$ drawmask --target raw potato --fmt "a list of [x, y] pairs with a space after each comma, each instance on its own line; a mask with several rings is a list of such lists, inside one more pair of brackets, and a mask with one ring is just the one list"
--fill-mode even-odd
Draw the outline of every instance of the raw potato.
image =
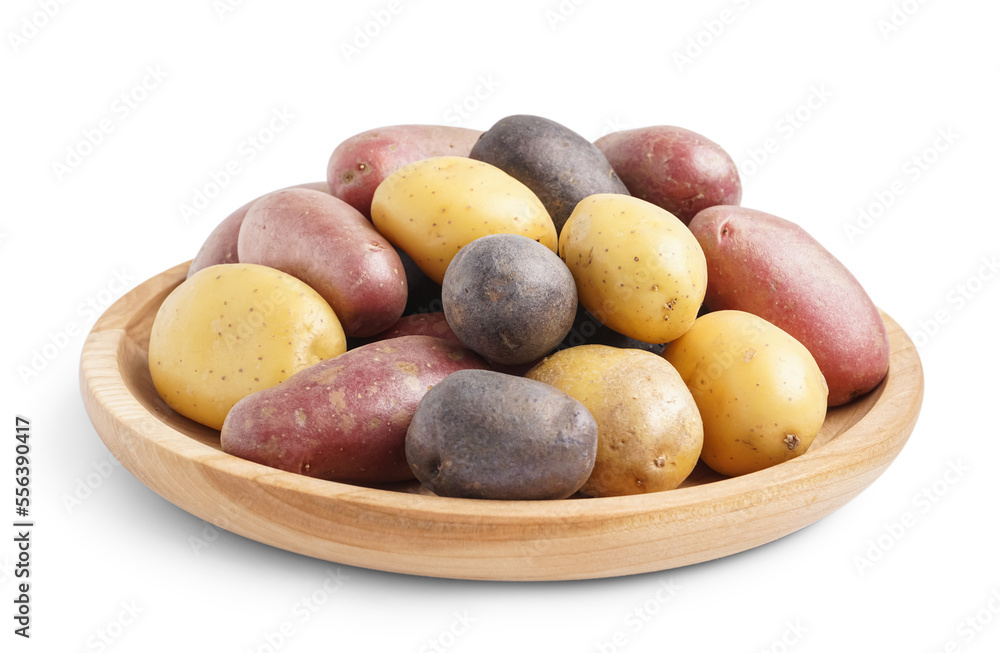
[[516, 365], [532, 362], [552, 351], [570, 330], [577, 310], [577, 294], [573, 276], [555, 253], [531, 239], [515, 234], [494, 234], [477, 239], [460, 250], [447, 269], [442, 288], [442, 299], [448, 324], [461, 341], [492, 363]]
[[888, 333], [878, 310], [860, 283], [831, 253], [796, 224], [764, 212], [739, 207], [719, 206], [704, 210], [692, 221], [690, 227], [707, 257], [710, 278], [704, 304], [711, 310], [733, 309], [753, 313], [780, 327], [804, 345], [814, 357], [829, 386], [829, 406], [841, 405], [871, 390], [880, 383], [888, 371], [889, 353]]
[[259, 200], [252, 206], [242, 224], [239, 236], [239, 256], [241, 261], [269, 266], [296, 276], [316, 290], [335, 310], [347, 336], [364, 337], [381, 332], [396, 322], [402, 314], [407, 300], [406, 278], [399, 257], [388, 241], [380, 235], [362, 215], [341, 200], [317, 191], [302, 189], [291, 189], [272, 193]]
[[590, 475], [594, 465], [598, 434], [597, 423], [581, 403], [550, 385], [497, 372], [468, 370], [454, 373], [430, 390], [417, 408], [406, 437], [406, 456], [414, 473], [421, 482], [438, 495], [485, 499], [526, 500], [563, 499], [575, 493]]
[[758, 471], [801, 455], [810, 447], [825, 419], [827, 403], [827, 385], [814, 359], [804, 346], [788, 334], [760, 317], [745, 312], [728, 310], [709, 313], [699, 318], [688, 332], [668, 345], [663, 355], [677, 370], [690, 389], [704, 422], [704, 444], [702, 459], [715, 471], [730, 477]]
[[595, 144], [605, 156], [633, 196], [643, 199], [664, 208], [687, 225], [701, 209], [720, 204], [739, 205], [742, 193], [738, 169], [734, 161], [719, 145], [699, 134], [679, 127], [667, 126], [652, 126], [642, 128], [613, 132], [597, 140]]
[[[211, 232], [191, 263], [187, 273], [188, 278], [199, 270], [212, 265], [238, 263], [238, 236], [243, 221], [251, 206], [263, 196], [261, 196], [241, 206], [219, 223], [215, 229]], [[329, 185], [325, 182], [312, 182], [290, 187], [288, 188], [304, 188], [318, 191], [329, 194]]]
[[707, 284], [706, 259], [697, 241], [685, 225], [667, 211], [638, 198], [613, 194], [602, 194], [589, 197], [579, 203], [564, 227], [559, 239], [559, 254], [571, 271], [576, 282], [580, 303], [601, 322], [617, 332], [640, 341], [653, 344], [668, 342], [680, 336], [693, 324], [703, 300]]
[[346, 202], [370, 219], [372, 198], [376, 188], [390, 174], [403, 166], [422, 159], [440, 156], [467, 156], [482, 131], [458, 127], [430, 125], [397, 125], [369, 130], [350, 137], [335, 148], [328, 163], [327, 180], [332, 194]]
[[594, 144], [570, 129], [549, 119], [530, 115], [516, 115], [503, 118], [482, 135], [470, 152], [470, 157], [496, 166], [522, 182], [538, 196], [553, 220], [558, 233], [579, 201], [590, 195], [601, 193], [616, 193], [628, 195], [628, 190], [606, 158]]
[[458, 370], [487, 368], [484, 362], [465, 347], [427, 336], [407, 336], [364, 346], [305, 369], [278, 386], [250, 395], [234, 406], [222, 429], [221, 444], [224, 452], [282, 470], [328, 480], [373, 483], [394, 482], [413, 478], [404, 453], [406, 432], [418, 404], [430, 388]]
[[658, 355], [638, 349], [621, 349], [600, 345], [584, 345], [563, 350], [548, 357], [527, 373], [526, 377], [552, 385], [578, 400], [590, 411], [598, 425], [598, 449], [593, 472], [579, 492], [591, 496], [619, 496], [674, 489], [683, 482], [695, 467], [702, 449], [703, 435], [702, 421], [690, 392], [675, 369]]
[[485, 163], [461, 157], [436, 157], [410, 164], [390, 175], [376, 190], [372, 205], [372, 224], [391, 242], [404, 250], [427, 275], [440, 285], [448, 265], [460, 248], [477, 238], [494, 233], [516, 233], [538, 241], [555, 252], [557, 247], [556, 231], [551, 219], [540, 201], [526, 186], [497, 168]]
[[423, 335], [441, 338], [460, 345], [464, 345], [451, 329], [443, 312], [427, 313], [414, 314], [401, 317], [393, 326], [386, 330], [369, 338], [370, 343], [408, 335]]
[[309, 286], [290, 275], [268, 267], [249, 264], [223, 264], [203, 269], [183, 282], [168, 295], [157, 312], [151, 330], [148, 355], [150, 371], [155, 388], [167, 405], [186, 417], [218, 430], [232, 406], [247, 395], [279, 383], [301, 369], [325, 359], [337, 356], [346, 350], [344, 333], [332, 308]]

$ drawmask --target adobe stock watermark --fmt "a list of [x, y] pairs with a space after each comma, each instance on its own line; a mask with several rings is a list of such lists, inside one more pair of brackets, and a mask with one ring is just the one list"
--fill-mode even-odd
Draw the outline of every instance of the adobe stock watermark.
[[616, 653], [627, 647], [634, 637], [640, 633], [645, 627], [680, 591], [680, 587], [672, 579], [662, 580], [661, 578], [656, 589], [651, 596], [628, 612], [623, 619], [622, 624], [607, 640], [596, 642], [595, 647], [599, 653]]
[[561, 0], [544, 11], [544, 16], [551, 31], [555, 31], [564, 23], [577, 13], [578, 8], [586, 4], [590, 0]]
[[759, 144], [747, 148], [745, 156], [737, 165], [744, 184], [756, 174], [781, 151], [783, 144], [788, 142], [832, 100], [835, 95], [823, 84], [810, 86], [809, 92], [803, 101], [785, 112], [775, 122], [772, 129], [773, 133], [764, 138]]
[[803, 637], [809, 630], [807, 626], [802, 623], [801, 619], [796, 618], [794, 621], [786, 621], [784, 625], [784, 629], [781, 635], [777, 638], [767, 647], [758, 649], [759, 653], [786, 653], [791, 650], [800, 643]]
[[918, 348], [926, 346], [950, 324], [956, 315], [976, 299], [997, 276], [1000, 271], [1000, 262], [996, 253], [991, 253], [980, 257], [975, 269], [970, 275], [954, 285], [945, 293], [943, 305], [938, 305], [929, 316], [917, 320], [917, 326], [909, 332], [914, 343]]
[[452, 612], [452, 620], [448, 627], [444, 629], [437, 635], [429, 639], [418, 648], [418, 653], [443, 653], [453, 647], [459, 639], [469, 631], [471, 625], [479, 620], [470, 616], [467, 611], [460, 612]]
[[736, 21], [741, 14], [750, 8], [752, 0], [731, 0], [729, 3], [710, 17], [703, 20], [699, 28], [687, 37], [684, 46], [673, 51], [672, 59], [678, 72], [682, 73], [711, 48]]
[[179, 203], [178, 210], [181, 219], [186, 224], [201, 215], [223, 191], [231, 185], [235, 179], [245, 171], [245, 167], [258, 158], [275, 140], [278, 135], [284, 132], [296, 117], [285, 107], [271, 109], [270, 115], [261, 127], [255, 130], [239, 141], [234, 154], [223, 164], [209, 171], [205, 179], [196, 186], [187, 199]]
[[863, 576], [880, 561], [916, 526], [920, 519], [934, 509], [972, 469], [959, 460], [948, 461], [948, 466], [938, 478], [912, 495], [910, 502], [910, 509], [904, 510], [895, 520], [883, 523], [882, 532], [868, 540], [864, 552], [853, 555], [852, 561], [859, 575]]
[[954, 628], [955, 635], [944, 644], [933, 649], [933, 653], [959, 653], [973, 649], [969, 648], [981, 635], [989, 627], [1000, 617], [1000, 589], [994, 587], [983, 602], [981, 607], [960, 620]]
[[463, 97], [455, 101], [444, 112], [443, 117], [446, 123], [453, 126], [461, 126], [479, 110], [484, 102], [491, 98], [501, 86], [492, 73], [479, 75], [472, 89]]
[[925, 147], [913, 153], [904, 160], [899, 174], [872, 192], [870, 200], [858, 208], [857, 214], [853, 220], [844, 224], [845, 233], [851, 245], [887, 214], [892, 206], [924, 177], [961, 138], [961, 134], [957, 133], [952, 126], [939, 128]]
[[17, 365], [16, 370], [23, 384], [27, 386], [41, 375], [48, 367], [57, 358], [78, 339], [85, 336], [87, 331], [103, 311], [130, 288], [136, 280], [125, 268], [111, 270], [111, 278], [101, 290], [79, 302], [75, 308], [75, 314], [78, 319], [70, 319], [61, 327], [54, 331], [49, 331], [45, 336], [45, 342], [30, 349], [27, 354], [27, 359]]
[[218, 539], [229, 527], [230, 522], [224, 518], [220, 518], [218, 527], [210, 522], [203, 522], [203, 527], [198, 535], [193, 535], [188, 537], [188, 542], [193, 552], [196, 556], [200, 556], [202, 551], [218, 540]]
[[212, 8], [219, 20], [223, 21], [231, 14], [244, 5], [245, 0], [213, 0], [212, 4]]
[[92, 470], [75, 480], [72, 490], [62, 494], [62, 502], [67, 514], [73, 514], [101, 488], [105, 482], [114, 475], [121, 466], [120, 462], [109, 452], [104, 458], [91, 463]]
[[18, 27], [9, 31], [7, 35], [9, 43], [14, 54], [18, 54], [24, 46], [37, 37], [60, 13], [63, 7], [69, 4], [70, 0], [36, 0], [37, 9], [21, 17]]
[[141, 78], [116, 96], [112, 102], [106, 115], [82, 130], [79, 139], [68, 145], [62, 157], [52, 161], [50, 166], [58, 182], [62, 182], [72, 173], [78, 170], [88, 158], [92, 156], [116, 129], [133, 115], [135, 111], [149, 99], [154, 91], [160, 88], [169, 75], [159, 64], [152, 64], [145, 67]]
[[119, 605], [116, 614], [103, 626], [99, 628], [86, 639], [86, 646], [88, 650], [104, 651], [111, 647], [140, 617], [145, 611], [144, 607], [138, 604], [135, 599], [122, 601]]
[[298, 632], [298, 628], [305, 624], [328, 603], [331, 598], [340, 591], [349, 577], [341, 567], [329, 568], [325, 571], [324, 578], [320, 586], [308, 595], [300, 598], [290, 609], [291, 616], [283, 620], [274, 628], [266, 631], [260, 636], [255, 644], [242, 649], [242, 653], [278, 653]]
[[882, 37], [883, 41], [887, 41], [896, 34], [926, 5], [929, 0], [904, 0], [900, 2], [893, 3], [887, 16], [880, 17], [876, 22], [876, 26]]
[[376, 40], [377, 40], [403, 10], [405, 6], [412, 4], [412, 0], [389, 0], [384, 7], [373, 10], [363, 24], [356, 25], [351, 36], [341, 41], [339, 47], [347, 63], [351, 63], [355, 59]]
[[616, 114], [612, 116], [606, 116], [602, 122], [599, 137], [602, 137], [615, 132], [624, 131], [630, 128], [629, 123], [627, 120]]

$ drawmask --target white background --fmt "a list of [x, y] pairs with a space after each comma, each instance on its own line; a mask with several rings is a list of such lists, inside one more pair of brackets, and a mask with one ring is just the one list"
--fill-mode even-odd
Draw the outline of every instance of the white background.
[[[16, 413], [33, 419], [32, 639], [15, 638], [13, 619], [3, 616], [3, 650], [230, 651], [287, 651], [427, 650], [704, 651], [997, 651], [1000, 645], [1000, 566], [997, 555], [998, 438], [996, 321], [1000, 281], [984, 262], [1000, 253], [996, 195], [1000, 56], [995, 34], [1000, 8], [993, 2], [724, 0], [702, 3], [611, 0], [481, 3], [453, 0], [232, 2], [54, 2], [7, 0], [0, 17], [3, 133], [0, 261], [3, 266], [3, 419], [12, 426]], [[364, 129], [399, 123], [451, 123], [483, 129], [514, 112], [547, 116], [593, 139], [613, 129], [662, 124], [685, 126], [718, 142], [742, 165], [745, 204], [798, 222], [836, 254], [918, 343], [927, 381], [922, 414], [904, 451], [873, 485], [842, 509], [809, 528], [748, 553], [672, 571], [596, 581], [524, 584], [427, 579], [341, 566], [277, 550], [210, 527], [160, 498], [109, 458], [79, 399], [77, 369], [82, 343], [99, 310], [139, 282], [192, 257], [215, 224], [237, 206], [271, 189], [324, 178], [328, 155], [339, 142]], [[13, 614], [15, 535], [7, 522], [0, 547], [0, 615]], [[232, 159], [241, 170], [199, 214], [183, 219], [181, 210]], [[14, 444], [12, 427], [4, 431], [0, 515], [10, 516]], [[251, 161], [246, 140], [266, 127], [275, 110], [292, 116]], [[318, 592], [327, 601], [305, 620], [295, 605]], [[349, 56], [344, 51], [366, 27], [375, 35]], [[321, 591], [329, 571], [345, 579], [335, 594]], [[679, 588], [668, 602], [656, 602], [661, 581]], [[97, 145], [86, 146], [86, 133], [111, 125]], [[760, 150], [768, 138], [776, 145], [764, 161]], [[274, 635], [287, 620], [295, 631]], [[126, 110], [122, 93], [139, 100]]]

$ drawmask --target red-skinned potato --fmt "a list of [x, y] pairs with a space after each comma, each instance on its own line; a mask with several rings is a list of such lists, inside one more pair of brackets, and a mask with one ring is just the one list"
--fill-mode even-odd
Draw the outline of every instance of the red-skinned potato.
[[369, 130], [350, 137], [335, 148], [328, 162], [327, 179], [331, 193], [351, 205], [370, 220], [372, 199], [376, 188], [388, 175], [407, 164], [423, 159], [440, 156], [468, 156], [482, 132], [477, 130], [450, 126], [424, 125], [396, 125]]
[[[238, 237], [240, 228], [247, 213], [251, 207], [261, 196], [241, 206], [219, 223], [215, 229], [211, 232], [194, 258], [187, 274], [188, 278], [201, 269], [213, 265], [238, 263]], [[292, 186], [287, 188], [303, 188], [315, 190], [329, 194], [329, 187], [326, 181], [308, 183]]]
[[425, 313], [407, 315], [402, 317], [388, 329], [369, 338], [369, 342], [373, 342], [411, 335], [423, 335], [441, 338], [464, 346], [462, 342], [453, 331], [449, 325], [443, 312]]
[[459, 345], [429, 336], [407, 336], [365, 345], [302, 370], [277, 385], [245, 397], [228, 414], [221, 431], [221, 446], [226, 453], [282, 470], [333, 481], [372, 483], [389, 483], [413, 478], [405, 456], [405, 435], [418, 404], [429, 389], [455, 371], [466, 369], [489, 369], [483, 360], [471, 351]]
[[381, 332], [397, 321], [402, 314], [407, 298], [406, 280], [401, 261], [393, 248], [358, 211], [341, 200], [321, 192], [307, 189], [289, 189], [272, 193], [257, 201], [249, 210], [240, 229], [238, 251], [240, 261], [273, 267], [300, 279], [317, 291], [333, 307], [348, 337], [365, 337]]
[[741, 198], [741, 185], [737, 165], [721, 146], [699, 134], [679, 127], [669, 126], [651, 126], [606, 134], [595, 142], [632, 195], [657, 205], [673, 214], [687, 225], [699, 211], [714, 205], [739, 205]]
[[829, 386], [828, 405], [837, 406], [871, 390], [882, 380], [888, 369], [889, 346], [887, 332], [878, 310], [858, 280], [827, 250], [798, 225], [765, 212], [734, 206], [715, 206], [700, 212], [689, 225], [705, 254], [708, 266], [708, 287], [704, 303], [708, 310], [739, 310], [755, 314], [784, 330], [805, 346], [814, 357]]

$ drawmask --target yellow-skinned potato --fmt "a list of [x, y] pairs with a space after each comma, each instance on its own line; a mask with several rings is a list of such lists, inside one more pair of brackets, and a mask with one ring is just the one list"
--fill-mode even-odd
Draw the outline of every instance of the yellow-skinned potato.
[[630, 196], [614, 194], [595, 194], [579, 202], [560, 233], [559, 255], [570, 269], [576, 282], [580, 303], [603, 324], [620, 333], [645, 343], [662, 343], [671, 341], [683, 334], [694, 322], [707, 289], [707, 269], [705, 256], [698, 242], [688, 228], [672, 214], [649, 202]]
[[178, 413], [212, 428], [220, 429], [228, 412], [237, 401], [254, 392], [277, 384], [301, 369], [346, 351], [345, 334], [334, 311], [318, 293], [297, 278], [269, 267], [251, 264], [221, 264], [202, 269], [174, 289], [159, 308], [151, 330], [149, 348], [149, 366], [154, 385], [161, 398]]
[[675, 367], [691, 391], [704, 422], [704, 442], [702, 458], [709, 467], [722, 474], [736, 476], [760, 470], [801, 455], [808, 449], [823, 424], [826, 414], [828, 386], [816, 362], [804, 345], [770, 322], [746, 312], [728, 310], [709, 313], [700, 317], [686, 333], [668, 345], [662, 355]]
[[555, 227], [543, 204], [529, 188], [498, 168], [489, 164], [463, 157], [443, 156], [421, 160], [400, 168], [386, 178], [376, 189], [372, 203], [372, 221], [377, 230], [394, 245], [404, 250], [423, 272], [440, 284], [450, 261], [462, 246], [482, 236], [498, 233], [519, 234], [538, 241], [556, 253], [557, 239]]
[[565, 349], [545, 358], [527, 373], [525, 377], [552, 385], [582, 403], [592, 415], [598, 426], [598, 447], [593, 471], [579, 492], [591, 496], [619, 496], [674, 489], [691, 473], [698, 461], [703, 441], [702, 421], [690, 392], [675, 369], [658, 355], [638, 349], [623, 349], [602, 345], [582, 345]]

